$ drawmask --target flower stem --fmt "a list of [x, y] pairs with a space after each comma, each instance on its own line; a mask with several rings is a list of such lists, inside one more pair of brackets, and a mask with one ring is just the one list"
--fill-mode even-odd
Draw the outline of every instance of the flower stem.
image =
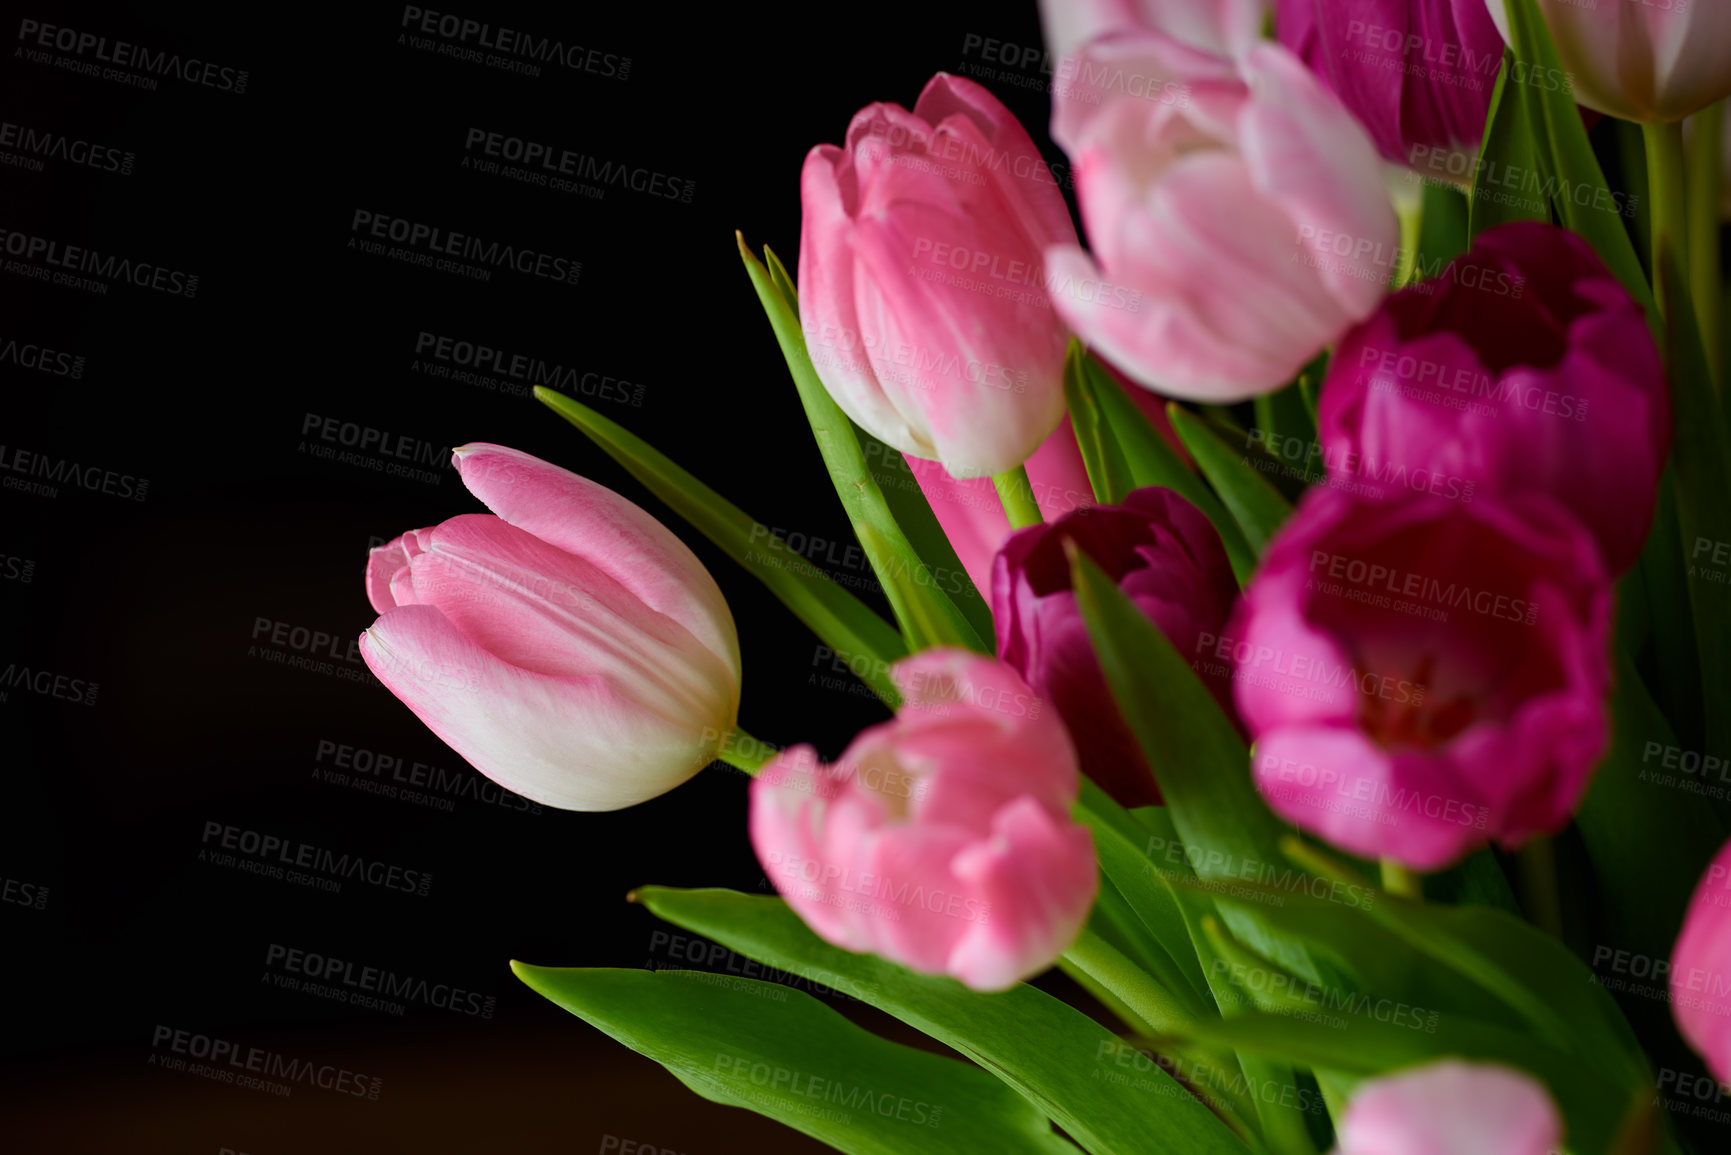
[[1667, 300], [1659, 273], [1662, 259], [1674, 263], [1680, 284], [1689, 285], [1688, 264], [1686, 193], [1682, 131], [1681, 122], [1642, 124], [1646, 155], [1649, 192], [1652, 204], [1652, 257], [1655, 286], [1659, 296], [1661, 312], [1669, 328], [1676, 302]]
[[1416, 902], [1423, 902], [1422, 877], [1400, 862], [1391, 858], [1382, 858], [1381, 863], [1381, 878], [1382, 888], [1389, 893]]
[[752, 777], [778, 753], [779, 749], [757, 739], [736, 725], [733, 729], [723, 736], [714, 757]]
[[1018, 466], [1013, 469], [993, 476], [993, 481], [1012, 529], [1042, 524], [1043, 520], [1024, 466]]
[[1540, 836], [1532, 839], [1519, 850], [1519, 872], [1522, 884], [1521, 891], [1522, 904], [1531, 920], [1542, 929], [1559, 940], [1563, 938], [1563, 920], [1554, 846], [1549, 838]]
[[1063, 958], [1122, 1002], [1140, 1020], [1131, 1026], [1145, 1029], [1151, 1034], [1165, 1034], [1169, 1028], [1194, 1022], [1194, 1016], [1182, 1001], [1138, 967], [1091, 928], [1085, 928], [1074, 944], [1064, 953]]
[[1723, 128], [1726, 104], [1723, 100], [1695, 114], [1688, 149], [1688, 241], [1692, 292], [1698, 325], [1715, 382], [1723, 387], [1724, 376], [1723, 289], [1720, 237], [1724, 173], [1722, 168]]

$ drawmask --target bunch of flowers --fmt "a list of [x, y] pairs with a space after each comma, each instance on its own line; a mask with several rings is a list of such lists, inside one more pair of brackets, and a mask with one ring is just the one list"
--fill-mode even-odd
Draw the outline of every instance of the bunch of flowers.
[[[909, 108], [873, 103], [804, 160], [798, 282], [772, 253], [741, 253], [890, 619], [812, 567], [780, 567], [753, 548], [759, 523], [626, 430], [564, 395], [536, 394], [777, 595], [892, 712], [834, 756], [758, 741], [740, 728], [741, 648], [724, 593], [680, 538], [633, 502], [567, 470], [495, 444], [456, 450], [462, 481], [490, 510], [408, 533], [373, 552], [365, 579], [379, 618], [360, 645], [379, 680], [480, 772], [539, 803], [575, 810], [617, 810], [666, 792], [717, 761], [751, 774], [749, 837], [776, 896], [646, 887], [633, 896], [660, 917], [771, 968], [869, 1002], [957, 1052], [948, 1058], [879, 1038], [803, 992], [698, 974], [513, 965], [526, 983], [717, 1101], [761, 1112], [849, 1152], [1250, 1152], [1274, 1155], [1614, 1155], [1723, 1147], [1695, 1089], [1731, 1079], [1731, 863], [1722, 793], [1700, 779], [1731, 745], [1731, 435], [1721, 402], [1720, 109], [1731, 86], [1731, 5], [1502, 0], [1053, 0], [1042, 13], [1055, 58], [1052, 132], [1074, 171], [1081, 233], [1028, 131], [980, 84], [939, 73]], [[1618, 1006], [1628, 957], [1668, 980], [1670, 1015]], [[1056, 965], [1072, 979], [1073, 1004], [1027, 982]]]

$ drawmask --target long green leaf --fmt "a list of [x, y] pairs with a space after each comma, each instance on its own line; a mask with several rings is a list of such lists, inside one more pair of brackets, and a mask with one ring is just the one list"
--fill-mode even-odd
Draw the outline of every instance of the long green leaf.
[[1291, 504], [1262, 473], [1250, 465], [1244, 451], [1235, 449], [1205, 422], [1175, 403], [1170, 403], [1167, 410], [1170, 421], [1201, 471], [1238, 524], [1249, 547], [1259, 555], [1291, 511]]
[[1091, 353], [1085, 358], [1083, 368], [1106, 425], [1118, 443], [1130, 472], [1132, 487], [1159, 486], [1174, 490], [1206, 515], [1220, 534], [1235, 573], [1241, 583], [1247, 580], [1255, 565], [1256, 554], [1247, 543], [1238, 524], [1215, 495], [1164, 440], [1142, 412]]
[[645, 886], [635, 896], [657, 916], [720, 943], [745, 956], [795, 974], [819, 976], [961, 1052], [1004, 1080], [1096, 1155], [1129, 1155], [1163, 1146], [1175, 1151], [1242, 1155], [1243, 1145], [1221, 1121], [1159, 1068], [1141, 1060], [1111, 1032], [1068, 1005], [1025, 983], [1002, 993], [982, 994], [946, 977], [920, 975], [875, 956], [853, 954], [820, 941], [781, 900], [721, 890], [683, 890]]
[[1072, 338], [1066, 360], [1065, 375], [1066, 402], [1074, 434], [1078, 443], [1096, 502], [1103, 504], [1118, 504], [1135, 486], [1122, 448], [1107, 419], [1094, 383], [1094, 374], [1089, 371], [1087, 354], [1078, 340]]
[[1490, 111], [1475, 173], [1469, 213], [1469, 232], [1473, 238], [1492, 228], [1516, 221], [1551, 222], [1549, 203], [1526, 190], [1530, 174], [1542, 177], [1544, 161], [1535, 133], [1543, 115], [1532, 108], [1529, 86], [1514, 81], [1516, 63], [1513, 51], [1505, 50], [1503, 63], [1494, 88]]
[[1553, 198], [1564, 224], [1588, 241], [1628, 290], [1646, 308], [1656, 331], [1658, 322], [1655, 296], [1647, 281], [1613, 196], [1589, 141], [1574, 94], [1572, 79], [1564, 70], [1553, 41], [1535, 0], [1507, 0], [1506, 7], [1515, 65], [1504, 64], [1536, 111], [1535, 133], [1542, 132], [1551, 175], [1557, 179]]
[[773, 253], [767, 254], [775, 270], [758, 261], [739, 236], [738, 241], [743, 262], [781, 348], [836, 491], [911, 647], [955, 645], [990, 654], [991, 649], [948, 595], [942, 592], [892, 513], [868, 463], [852, 423], [830, 395], [813, 367], [801, 329], [794, 287]]
[[765, 527], [635, 435], [581, 403], [545, 387], [535, 387], [536, 398], [578, 428], [662, 500], [772, 591], [792, 612], [837, 653], [849, 656], [851, 666], [864, 672], [858, 676], [891, 707], [899, 703], [899, 694], [888, 674], [888, 665], [908, 654], [903, 638], [871, 609], [816, 568], [801, 564], [791, 565], [759, 546]]
[[689, 1088], [710, 1101], [753, 1110], [853, 1155], [902, 1155], [909, 1152], [955, 1155], [1058, 1155], [1074, 1149], [1051, 1131], [1047, 1120], [1035, 1107], [980, 1069], [885, 1040], [859, 1027], [805, 993], [769, 983], [693, 972], [537, 967], [513, 961], [513, 970], [526, 985], [620, 1042], [663, 1065]]

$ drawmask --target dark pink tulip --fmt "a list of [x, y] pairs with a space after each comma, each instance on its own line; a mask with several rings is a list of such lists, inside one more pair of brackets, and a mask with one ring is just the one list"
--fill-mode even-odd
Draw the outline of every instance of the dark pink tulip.
[[1460, 502], [1422, 495], [1379, 501], [1320, 486], [1309, 493], [1271, 544], [1211, 658], [1233, 664], [1237, 709], [1256, 740], [1252, 766], [1261, 794], [1283, 818], [1358, 855], [1395, 859], [1419, 870], [1438, 870], [1492, 840], [1508, 849], [1564, 826], [1583, 796], [1606, 740], [1612, 589], [1590, 534], [1567, 511], [1542, 493]]
[[1505, 46], [1482, 0], [1277, 0], [1277, 28], [1280, 40], [1299, 56], [1367, 127], [1384, 158], [1428, 171], [1439, 167], [1433, 162], [1455, 152], [1476, 158]]
[[1698, 883], [1672, 956], [1669, 982], [1674, 1016], [1682, 1033], [1721, 1083], [1731, 1083], [1731, 842], [1722, 849]]
[[1662, 363], [1642, 310], [1583, 240], [1568, 230], [1538, 223], [1516, 223], [1491, 230], [1436, 276], [1391, 297], [1373, 317], [1347, 334], [1336, 350], [1319, 403], [1319, 440], [1333, 484], [1380, 493], [1419, 491], [1467, 502], [1489, 494], [1536, 490], [1554, 495], [1593, 531], [1613, 574], [1631, 567], [1647, 536], [1670, 440], [1671, 419]]
[[[1098, 506], [1073, 512], [1051, 524], [1025, 528], [1012, 535], [996, 557], [991, 588], [999, 656], [1057, 708], [1077, 747], [1083, 772], [1126, 807], [1159, 803], [1159, 788], [1139, 746], [1113, 701], [1072, 589], [1064, 542], [1072, 541], [1105, 572], [1188, 660], [1202, 649], [1202, 639], [1219, 636], [1237, 594], [1237, 585], [1217, 531], [1195, 507], [1168, 489], [1151, 486], [1129, 493], [1122, 506]], [[1211, 674], [1198, 668], [1230, 715], [1230, 685], [1224, 668]]]

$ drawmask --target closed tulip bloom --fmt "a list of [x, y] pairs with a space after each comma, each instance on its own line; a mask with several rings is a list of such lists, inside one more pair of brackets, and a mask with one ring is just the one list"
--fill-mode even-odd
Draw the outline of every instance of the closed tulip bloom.
[[1591, 536], [1568, 511], [1541, 493], [1460, 502], [1419, 494], [1384, 502], [1317, 486], [1272, 541], [1220, 644], [1238, 666], [1233, 688], [1240, 715], [1256, 740], [1252, 769], [1261, 794], [1283, 818], [1359, 856], [1392, 858], [1420, 871], [1439, 870], [1492, 840], [1507, 849], [1565, 826], [1583, 796], [1606, 741], [1612, 587]]
[[1104, 37], [1079, 52], [1076, 79], [1055, 92], [1053, 135], [1070, 156], [1091, 254], [1067, 243], [1047, 250], [1046, 261], [1053, 302], [1079, 336], [1139, 383], [1170, 395], [1225, 403], [1276, 390], [1350, 326], [1374, 311], [1397, 264], [1398, 228], [1374, 145], [1352, 115], [1285, 48], [1263, 42], [1235, 61], [1197, 51], [1153, 32]]
[[749, 821], [752, 843], [770, 881], [805, 922], [824, 940], [850, 951], [872, 952], [921, 972], [951, 975], [977, 990], [1002, 990], [1047, 968], [1075, 939], [1086, 921], [1099, 881], [1090, 832], [1069, 818], [1080, 788], [1075, 754], [1061, 722], [1008, 666], [964, 651], [935, 649], [901, 661], [892, 671], [905, 700], [895, 719], [860, 732], [835, 764], [820, 764], [811, 746], [794, 747], [764, 767], [752, 784]]
[[[1731, 6], [1716, 0], [1655, 0], [1587, 5], [1571, 0], [1537, 0], [1572, 88], [1571, 94], [1581, 105], [1637, 123], [1677, 121], [1731, 94]], [[1487, 0], [1488, 11], [1506, 41], [1510, 34], [1505, 0]]]
[[1151, 486], [1132, 491], [1120, 506], [1098, 506], [1014, 533], [997, 556], [991, 588], [999, 658], [1024, 676], [1035, 692], [1055, 705], [1077, 746], [1082, 771], [1124, 806], [1155, 805], [1161, 800], [1156, 778], [1108, 688], [1072, 587], [1065, 543], [1072, 542], [1102, 569], [1193, 667], [1232, 716], [1229, 665], [1213, 653], [1239, 590], [1217, 532], [1202, 513], [1171, 490]]
[[[1039, 6], [1046, 47], [1053, 60], [1068, 57], [1093, 39], [1120, 32], [1144, 30], [1162, 33], [1188, 45], [1225, 56], [1246, 50], [1260, 38], [1272, 0], [1040, 0]], [[1074, 74], [1056, 66], [1054, 86], [1066, 83]]]
[[1336, 1155], [1554, 1155], [1562, 1149], [1563, 1121], [1545, 1086], [1522, 1070], [1500, 1064], [1444, 1059], [1366, 1081], [1355, 1091], [1339, 1125]]
[[494, 513], [457, 516], [435, 527], [412, 531], [371, 552], [367, 569], [367, 595], [381, 616], [361, 637], [360, 649], [372, 672], [445, 742], [488, 777], [518, 794], [554, 808], [595, 811], [628, 807], [670, 790], [708, 764], [736, 721], [741, 682], [735, 623], [718, 588], [697, 557], [660, 523], [624, 498], [595, 483], [516, 450], [477, 442], [454, 451], [463, 483]]
[[1521, 222], [1490, 230], [1435, 277], [1392, 296], [1370, 320], [1351, 331], [1338, 346], [1318, 402], [1319, 438], [1333, 483], [1383, 493], [1426, 492], [1467, 502], [1488, 495], [1538, 489], [1557, 498], [1594, 532], [1610, 570], [1619, 575], [1634, 565], [1650, 528], [1671, 435], [1671, 416], [1662, 360], [1640, 307], [1579, 235], [1547, 224]]
[[1669, 978], [1673, 1014], [1683, 1036], [1704, 1059], [1719, 1084], [1731, 1084], [1731, 843], [1725, 845], [1699, 881], [1672, 955]]
[[1385, 159], [1427, 171], [1450, 172], [1449, 157], [1463, 155], [1453, 168], [1470, 172], [1485, 127], [1505, 44], [1481, 0], [1381, 0], [1349, 5], [1332, 0], [1277, 0], [1277, 27], [1280, 40], [1299, 56], [1365, 125]]
[[1062, 376], [1069, 334], [1045, 292], [1042, 253], [1048, 245], [1075, 241], [1075, 232], [1058, 186], [1025, 130], [995, 97], [973, 81], [940, 73], [927, 84], [911, 113], [895, 104], [872, 104], [854, 116], [843, 147], [819, 145], [807, 155], [802, 175], [802, 228], [798, 277], [802, 326], [816, 372], [843, 412], [882, 441], [912, 456], [940, 460], [958, 478], [1004, 473], [1028, 460], [1065, 413]]
[[[977, 591], [984, 596], [991, 588], [993, 561], [1011, 530], [1000, 496], [991, 481], [981, 478], [958, 480], [939, 463], [910, 457], [905, 462]], [[1029, 486], [1046, 522], [1093, 504], [1092, 489], [1071, 423], [1067, 417], [1026, 463]], [[1165, 410], [1165, 399], [1142, 388], [1130, 388], [1126, 392], [1173, 451], [1188, 460], [1187, 454], [1170, 425]], [[961, 583], [941, 581], [952, 592]]]

